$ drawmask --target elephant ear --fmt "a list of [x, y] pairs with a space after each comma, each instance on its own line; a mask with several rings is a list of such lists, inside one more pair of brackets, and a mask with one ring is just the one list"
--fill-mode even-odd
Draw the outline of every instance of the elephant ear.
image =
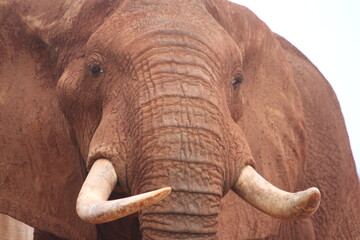
[[76, 214], [75, 207], [77, 195], [81, 187], [85, 174], [78, 148], [73, 139], [70, 127], [59, 108], [55, 93], [56, 87], [56, 76], [52, 65], [53, 57], [48, 53], [46, 45], [38, 38], [34, 37], [14, 9], [14, 5], [2, 5], [0, 9], [0, 21], [2, 25], [0, 32], [0, 86], [0, 167], [0, 211], [43, 231], [51, 232], [62, 238], [73, 239], [95, 239], [96, 235], [95, 227], [81, 221]]
[[12, 5], [14, 6], [22, 21], [27, 27], [29, 31], [31, 31], [41, 38], [41, 39], [47, 46], [49, 50], [56, 52], [58, 58], [57, 60], [60, 65], [68, 62], [69, 58], [79, 56], [74, 56], [84, 48], [86, 43], [89, 38], [104, 21], [109, 16], [125, 1], [123, 0], [79, 0], [75, 1], [71, 0], [47, 1], [25, 0], [8, 0], [13, 1]]
[[[86, 1], [76, 1], [76, 9], [67, 5], [71, 1], [26, 1], [10, 2], [0, 4], [0, 132], [0, 212], [11, 216], [40, 230], [52, 233], [62, 238], [71, 239], [96, 239], [96, 226], [85, 223], [77, 216], [75, 208], [76, 200], [86, 173], [77, 144], [74, 139], [71, 127], [60, 110], [56, 95], [56, 88], [59, 70], [56, 66], [63, 60], [61, 56], [59, 47], [61, 38], [64, 32], [74, 31], [74, 23], [81, 13], [80, 9], [84, 7]], [[90, 32], [79, 35], [79, 41], [90, 35], [92, 28], [87, 28]], [[109, 14], [103, 7], [104, 11], [103, 15]], [[99, 13], [95, 18], [101, 16]], [[102, 20], [96, 23], [101, 24]]]
[[[245, 134], [255, 160], [257, 171], [269, 181], [279, 188], [289, 191], [296, 191], [301, 181], [305, 164], [305, 154], [306, 142], [305, 138], [303, 112], [300, 96], [293, 78], [293, 73], [275, 36], [268, 27], [249, 10], [244, 7], [225, 1], [206, 1], [207, 10], [230, 35], [243, 54], [243, 72], [245, 79], [241, 89], [244, 100], [243, 109], [244, 113], [242, 119], [238, 123], [243, 130]], [[280, 221], [262, 213], [247, 204], [236, 195], [231, 192], [223, 199], [222, 205], [221, 224], [219, 234], [229, 235], [230, 231], [234, 235], [229, 239], [246, 239], [260, 238], [276, 234], [280, 225]], [[240, 232], [233, 231], [238, 228]], [[240, 230], [237, 226], [242, 226]]]

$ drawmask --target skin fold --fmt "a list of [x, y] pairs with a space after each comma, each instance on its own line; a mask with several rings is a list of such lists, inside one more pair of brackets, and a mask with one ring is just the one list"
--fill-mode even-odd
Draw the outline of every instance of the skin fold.
[[[344, 121], [334, 92], [316, 67], [292, 45], [274, 33], [248, 9], [223, 0], [194, 1], [172, 0], [148, 0], [14, 1], [0, 1], [0, 157], [0, 211], [33, 226], [35, 230], [34, 239], [258, 239], [359, 239], [360, 189]], [[97, 225], [84, 222], [75, 213], [76, 198], [88, 173], [98, 159], [107, 159], [115, 169], [116, 186], [109, 199], [118, 199], [171, 186], [171, 193], [163, 200], [141, 211], [117, 220]], [[235, 194], [233, 190], [242, 170], [250, 164], [267, 180], [279, 188], [292, 192], [299, 191], [315, 186], [321, 191], [322, 199], [319, 209], [312, 217], [296, 221], [278, 220], [255, 209]]]

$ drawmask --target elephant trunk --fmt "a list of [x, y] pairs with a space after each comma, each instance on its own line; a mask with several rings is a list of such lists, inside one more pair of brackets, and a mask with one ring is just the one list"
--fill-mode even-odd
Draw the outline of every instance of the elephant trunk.
[[220, 204], [222, 188], [222, 174], [218, 171], [217, 167], [211, 164], [198, 162], [194, 160], [186, 160], [169, 156], [168, 159], [148, 159], [154, 163], [148, 163], [150, 171], [143, 181], [144, 183], [139, 191], [144, 192], [162, 186], [172, 186], [172, 192], [169, 196], [160, 202], [149, 207], [141, 211], [140, 216], [140, 225], [143, 235], [143, 239], [214, 239], [217, 230], [218, 216], [220, 209]]
[[220, 197], [210, 194], [187, 192], [175, 192], [158, 204], [143, 210], [140, 214], [140, 226], [142, 230], [143, 240], [152, 239], [216, 239], [217, 226], [218, 222], [218, 216], [220, 209]]
[[141, 131], [142, 135], [134, 152], [134, 160], [136, 164], [131, 164], [134, 168], [129, 176], [133, 176], [130, 180], [132, 192], [138, 194], [169, 186], [173, 189], [171, 194], [162, 201], [143, 210], [140, 214], [140, 224], [144, 239], [215, 239], [217, 225], [220, 209], [220, 201], [223, 194], [224, 182], [226, 176], [223, 159], [225, 150], [223, 129], [220, 125], [219, 112], [215, 105], [203, 98], [193, 98], [180, 95], [174, 95], [152, 99], [145, 103], [142, 113]]

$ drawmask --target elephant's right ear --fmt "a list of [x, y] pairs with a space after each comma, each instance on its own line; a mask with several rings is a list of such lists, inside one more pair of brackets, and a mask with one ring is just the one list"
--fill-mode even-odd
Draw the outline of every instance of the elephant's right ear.
[[0, 130], [0, 212], [7, 214], [40, 230], [53, 233], [59, 237], [67, 239], [96, 239], [96, 231], [95, 226], [83, 222], [76, 214], [76, 200], [86, 173], [80, 153], [72, 135], [71, 128], [59, 107], [55, 92], [57, 77], [54, 73], [53, 59], [48, 52], [46, 44], [33, 34], [24, 23], [22, 18], [16, 14], [12, 5], [0, 4]]
[[[276, 186], [290, 192], [299, 191], [300, 182], [306, 159], [305, 154], [306, 142], [302, 104], [299, 92], [294, 80], [293, 73], [287, 61], [280, 45], [274, 34], [256, 15], [246, 8], [224, 0], [203, 0], [207, 11], [228, 34], [230, 39], [238, 48], [243, 60], [241, 64], [243, 76], [246, 80], [241, 87], [241, 94], [245, 102], [241, 107], [243, 111], [243, 115], [237, 122], [242, 129], [256, 163], [257, 170], [263, 177]], [[219, 235], [233, 233], [232, 239], [255, 239], [277, 234], [281, 222], [256, 210], [231, 192], [222, 201], [222, 211], [220, 217]], [[239, 232], [231, 230], [242, 226]]]
[[59, 60], [62, 61], [69, 56], [61, 54], [66, 51], [73, 52], [77, 49], [83, 48], [89, 38], [104, 21], [108, 17], [125, 1], [123, 0], [79, 0], [75, 1], [69, 0], [45, 1], [29, 0], [7, 0], [13, 3], [14, 12], [19, 16], [22, 23], [26, 25], [28, 31], [36, 35], [53, 51], [59, 55]]

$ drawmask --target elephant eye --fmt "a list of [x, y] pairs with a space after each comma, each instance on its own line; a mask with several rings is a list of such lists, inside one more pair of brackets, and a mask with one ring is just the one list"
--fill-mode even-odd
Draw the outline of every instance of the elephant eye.
[[244, 80], [245, 79], [241, 76], [235, 76], [237, 77], [233, 77], [235, 78], [233, 79], [231, 84], [233, 88], [235, 88], [241, 84]]
[[95, 64], [89, 64], [87, 68], [88, 68], [89, 71], [94, 75], [99, 75], [97, 74], [101, 73], [105, 71], [99, 66], [101, 65]]

